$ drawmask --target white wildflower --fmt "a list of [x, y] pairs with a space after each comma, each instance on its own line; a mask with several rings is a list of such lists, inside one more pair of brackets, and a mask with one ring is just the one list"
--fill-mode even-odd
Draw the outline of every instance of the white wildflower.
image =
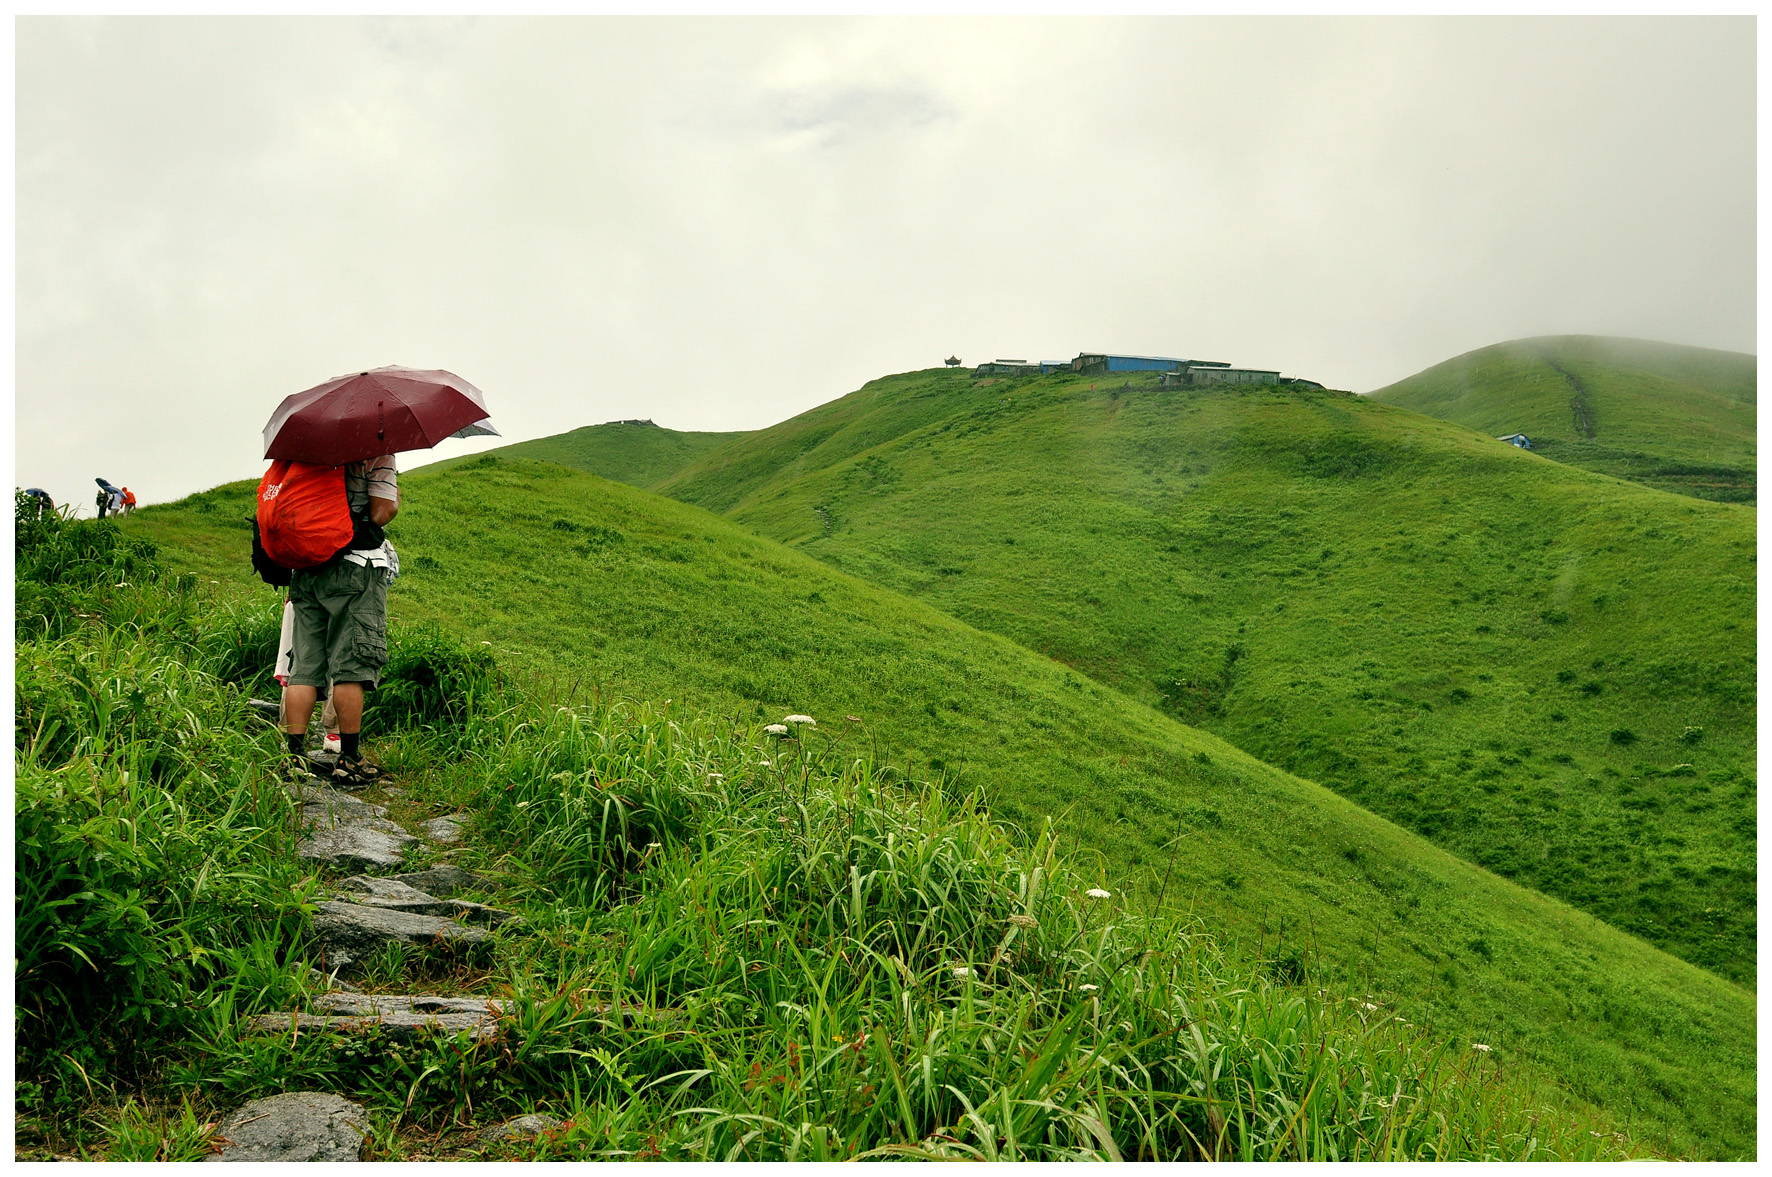
[[1379, 1007], [1372, 1003], [1366, 1002], [1362, 1004], [1362, 1008], [1367, 1011], [1376, 1011]]
[[723, 781], [725, 778], [723, 774], [717, 773], [708, 773], [708, 779], [715, 781]]
[[779, 736], [787, 734], [789, 728], [784, 724], [777, 723], [767, 725], [764, 729], [766, 733]]
[[962, 966], [957, 966], [952, 969], [953, 976], [957, 978], [965, 978], [972, 975], [972, 969]]
[[1473, 1042], [1472, 1045], [1473, 1049], [1486, 1053], [1491, 1051], [1492, 1047], [1489, 1045]]
[[758, 762], [761, 767], [772, 767], [772, 761], [765, 759], [763, 759]]
[[1038, 928], [1038, 921], [1033, 917], [1022, 914], [1008, 916], [1006, 921], [1015, 927], [1026, 930]]
[[1099, 888], [1091, 888], [1085, 893], [1089, 898], [1099, 900], [1111, 898], [1111, 892], [1107, 890]]
[[785, 717], [784, 722], [788, 724], [804, 724], [816, 726], [816, 722], [811, 716], [800, 714], [793, 714]]
[[647, 844], [645, 849], [650, 850], [662, 848], [662, 843], [655, 841]]
[[1095, 992], [1100, 988], [1094, 984], [1084, 984], [1079, 987], [1082, 992]]

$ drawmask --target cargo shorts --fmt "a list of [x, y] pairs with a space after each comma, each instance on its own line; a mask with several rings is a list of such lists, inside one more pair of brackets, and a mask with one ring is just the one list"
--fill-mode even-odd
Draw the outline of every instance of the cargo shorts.
[[386, 627], [386, 570], [341, 559], [320, 569], [295, 571], [288, 591], [294, 618], [293, 650], [289, 683], [313, 687], [325, 698], [330, 682], [362, 682], [367, 690], [375, 687], [387, 658]]

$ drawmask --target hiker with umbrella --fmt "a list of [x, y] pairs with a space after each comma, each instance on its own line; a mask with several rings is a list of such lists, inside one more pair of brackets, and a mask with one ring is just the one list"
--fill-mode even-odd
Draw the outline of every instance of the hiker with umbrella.
[[315, 703], [329, 692], [338, 723], [340, 751], [332, 776], [334, 787], [356, 789], [379, 780], [382, 771], [363, 758], [360, 740], [365, 691], [375, 689], [387, 659], [386, 589], [398, 570], [398, 558], [382, 531], [400, 512], [395, 453], [428, 448], [451, 436], [494, 435], [480, 390], [450, 372], [387, 367], [340, 377], [285, 399], [264, 429], [265, 456], [275, 462], [260, 489], [259, 523], [264, 528], [268, 505], [284, 493], [283, 511], [307, 496], [319, 502], [339, 469], [350, 521], [342, 523], [347, 540], [329, 559], [290, 570], [288, 599], [292, 610], [291, 658], [283, 710], [290, 774], [305, 780], [309, 772], [302, 744]]

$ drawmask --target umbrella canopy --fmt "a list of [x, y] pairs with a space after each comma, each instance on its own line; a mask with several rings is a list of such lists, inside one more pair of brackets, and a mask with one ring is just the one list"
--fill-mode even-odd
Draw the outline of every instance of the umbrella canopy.
[[338, 466], [378, 456], [431, 447], [466, 430], [492, 433], [482, 393], [467, 381], [446, 371], [387, 366], [335, 378], [283, 400], [264, 429], [265, 457]]

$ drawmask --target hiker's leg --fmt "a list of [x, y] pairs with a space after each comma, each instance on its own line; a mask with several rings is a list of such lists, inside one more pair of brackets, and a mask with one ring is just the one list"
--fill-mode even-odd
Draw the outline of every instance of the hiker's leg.
[[336, 711], [339, 734], [360, 734], [364, 702], [364, 691], [362, 682], [338, 682], [333, 684], [331, 702]]
[[317, 697], [317, 688], [310, 685], [292, 684], [285, 688], [283, 695], [284, 719], [284, 730], [290, 735], [302, 735], [307, 731]]
[[299, 569], [293, 576], [289, 592], [290, 634], [291, 653], [288, 680], [284, 693], [284, 730], [291, 735], [305, 735], [311, 722], [314, 706], [328, 679], [326, 663], [326, 641], [330, 618], [327, 609], [316, 593], [315, 574]]

